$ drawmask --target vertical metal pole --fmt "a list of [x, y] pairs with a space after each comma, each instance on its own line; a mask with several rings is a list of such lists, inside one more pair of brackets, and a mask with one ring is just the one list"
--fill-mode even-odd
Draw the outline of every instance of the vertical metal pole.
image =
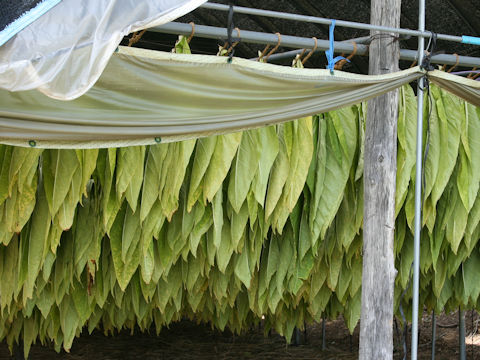
[[[421, 222], [422, 188], [422, 152], [423, 146], [422, 142], [423, 130], [423, 97], [424, 79], [420, 78], [418, 82], [417, 95], [417, 128], [416, 151], [416, 165], [415, 188], [415, 199], [414, 242], [413, 280], [413, 297], [412, 322], [411, 360], [417, 360], [418, 340], [419, 289], [420, 257], [420, 238]], [[425, 0], [419, 0], [419, 31], [425, 31]], [[422, 65], [424, 52], [424, 37], [418, 37], [418, 63]]]
[[322, 319], [322, 351], [325, 351], [326, 349], [326, 337], [325, 320], [325, 314], [323, 314]]
[[301, 340], [300, 331], [298, 327], [295, 327], [294, 330], [294, 345], [297, 346], [301, 345]]
[[435, 311], [432, 311], [432, 348], [431, 359], [434, 360], [435, 360], [435, 354], [436, 336], [436, 316]]
[[471, 313], [471, 359], [474, 360], [474, 346], [473, 342], [474, 332], [474, 311], [472, 308]]
[[304, 344], [307, 344], [307, 325], [305, 320], [304, 323]]
[[464, 311], [459, 309], [459, 342], [460, 356], [460, 360], [466, 360], [466, 354], [465, 333], [465, 315]]

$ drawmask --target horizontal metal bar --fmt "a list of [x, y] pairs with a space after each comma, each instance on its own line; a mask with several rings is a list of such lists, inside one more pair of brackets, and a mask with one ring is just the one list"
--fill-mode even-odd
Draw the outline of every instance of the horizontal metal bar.
[[[233, 6], [234, 12], [242, 14], [262, 16], [282, 19], [330, 25], [333, 19], [312, 16], [273, 11], [269, 10], [259, 9], [237, 6]], [[388, 27], [376, 25], [355, 22], [340, 20], [335, 20], [335, 26], [368, 30], [374, 30], [382, 32], [395, 33], [413, 36], [420, 36], [426, 38], [431, 37], [431, 32], [407, 29]], [[207, 2], [199, 7], [212, 10], [229, 11], [229, 6], [227, 5]], [[463, 37], [444, 34], [438, 34], [436, 39], [462, 43]]]
[[[232, 33], [235, 42], [237, 40], [247, 43], [276, 45], [278, 41], [277, 35], [273, 34], [243, 30], [239, 33], [234, 29]], [[166, 24], [148, 29], [148, 31], [179, 35], [191, 35], [192, 28], [190, 24], [175, 22], [171, 22]], [[221, 41], [225, 41], [228, 36], [226, 28], [215, 27], [202, 25], [195, 25], [195, 36], [198, 37], [214, 39]], [[303, 48], [312, 49], [315, 45], [315, 41], [311, 38], [298, 37], [296, 36], [282, 35], [281, 42], [282, 47], [298, 49]], [[457, 55], [441, 54], [431, 57], [431, 63], [453, 65], [457, 63]], [[471, 67], [480, 66], [480, 58], [464, 56], [458, 56], [458, 66]], [[334, 49], [336, 53], [344, 53], [349, 54], [353, 52], [354, 47], [351, 43], [345, 42], [334, 42]], [[418, 57], [417, 50], [400, 49], [400, 59], [410, 61], [416, 61]], [[317, 40], [317, 51], [326, 51], [329, 47], [329, 41], [325, 40]], [[368, 55], [368, 45], [358, 44], [356, 55]]]
[[[480, 66], [480, 58], [475, 57], [463, 56], [458, 56], [458, 64], [457, 61], [457, 56], [452, 54], [440, 54], [432, 56], [431, 63], [438, 64], [454, 65], [466, 67], [476, 67]], [[415, 50], [400, 49], [400, 60], [415, 61], [418, 59], [418, 52]]]
[[[235, 41], [239, 39], [243, 42], [266, 45], [275, 45], [279, 42], [276, 34], [263, 33], [240, 29], [240, 33], [233, 29], [232, 36]], [[195, 36], [199, 37], [223, 40], [228, 38], [227, 28], [222, 28], [202, 25], [195, 25]], [[190, 24], [175, 22], [171, 22], [157, 27], [149, 28], [148, 31], [162, 32], [171, 34], [188, 35], [192, 32], [192, 28]], [[281, 46], [292, 48], [307, 48], [312, 49], [315, 45], [313, 38], [307, 38], [285, 35], [281, 35]], [[353, 45], [347, 43], [335, 42], [335, 51], [344, 52], [353, 52]], [[329, 48], [329, 41], [317, 39], [317, 50], [325, 50]], [[362, 55], [368, 54], [368, 46], [364, 45], [357, 45], [357, 54]]]
[[466, 36], [462, 36], [462, 43], [475, 45], [479, 45], [480, 47], [480, 37]]
[[476, 74], [480, 74], [480, 70], [468, 70], [466, 71], [461, 71], [451, 72], [451, 74], [458, 75], [463, 75]]

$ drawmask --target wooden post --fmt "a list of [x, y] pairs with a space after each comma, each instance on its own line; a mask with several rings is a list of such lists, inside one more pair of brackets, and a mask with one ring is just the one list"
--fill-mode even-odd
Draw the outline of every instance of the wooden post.
[[[365, 199], [364, 204], [362, 298], [360, 329], [360, 343], [359, 360], [381, 359], [386, 360], [393, 358], [393, 300], [395, 275], [393, 244], [394, 238], [397, 137], [398, 92], [393, 91], [369, 101], [368, 106], [364, 160], [364, 185]], [[370, 45], [369, 64], [369, 73], [373, 75], [398, 71], [399, 47], [396, 34], [380, 34], [372, 31], [372, 41]], [[371, 23], [391, 27], [399, 27], [401, 0], [371, 0]]]

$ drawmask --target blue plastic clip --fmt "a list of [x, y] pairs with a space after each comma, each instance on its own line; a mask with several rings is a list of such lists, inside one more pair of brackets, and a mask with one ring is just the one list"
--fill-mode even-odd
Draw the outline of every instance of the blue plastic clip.
[[476, 45], [480, 45], [480, 37], [467, 36], [463, 35], [465, 36], [462, 36], [462, 43]]
[[330, 72], [333, 76], [334, 72], [335, 63], [339, 61], [339, 60], [344, 59], [350, 62], [349, 60], [341, 56], [333, 57], [334, 53], [334, 36], [335, 20], [331, 20], [331, 23], [329, 29], [329, 50], [325, 51], [326, 56], [328, 61], [327, 69], [330, 69]]

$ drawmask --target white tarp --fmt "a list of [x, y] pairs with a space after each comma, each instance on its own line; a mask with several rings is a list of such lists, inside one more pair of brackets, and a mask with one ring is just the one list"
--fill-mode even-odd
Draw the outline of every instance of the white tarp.
[[111, 56], [124, 36], [132, 32], [166, 23], [184, 15], [204, 3], [207, 0], [62, 0], [59, 4], [18, 33], [0, 48], [0, 88], [12, 91], [36, 89], [50, 97], [65, 100], [77, 98], [86, 92], [99, 78]]
[[57, 5], [62, 0], [16, 0], [14, 1], [4, 1], [1, 3], [2, 9], [0, 12], [0, 47], [11, 38], [26, 27]]

